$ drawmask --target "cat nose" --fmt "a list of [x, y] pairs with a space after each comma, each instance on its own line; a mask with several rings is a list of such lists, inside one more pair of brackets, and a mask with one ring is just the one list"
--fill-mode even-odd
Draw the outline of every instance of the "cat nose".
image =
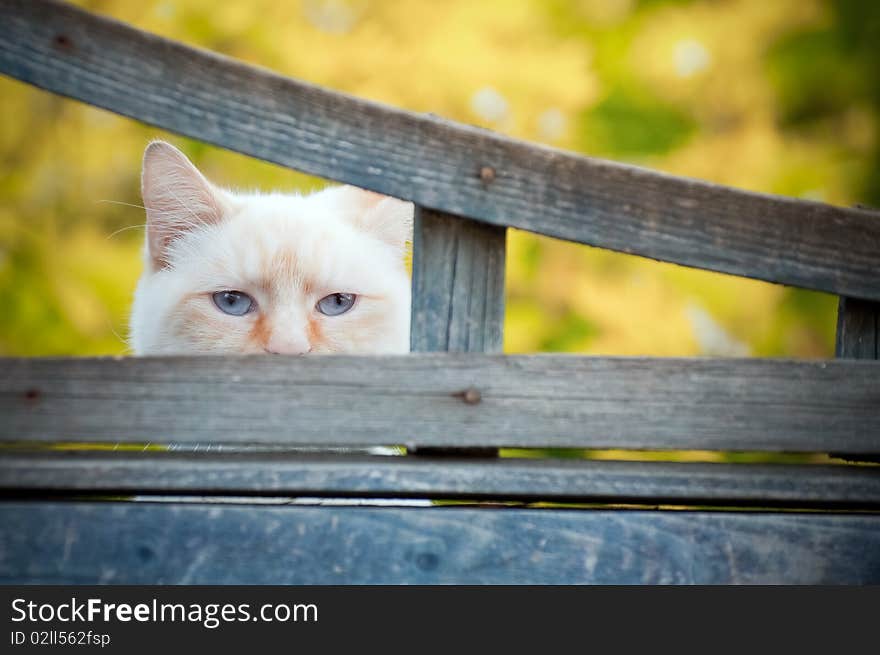
[[269, 354], [298, 355], [303, 355], [311, 352], [311, 346], [307, 340], [303, 337], [273, 335], [269, 340], [264, 347], [264, 351]]

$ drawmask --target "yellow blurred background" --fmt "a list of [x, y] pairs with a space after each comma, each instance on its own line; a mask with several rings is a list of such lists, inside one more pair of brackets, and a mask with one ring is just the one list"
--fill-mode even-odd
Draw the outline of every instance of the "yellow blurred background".
[[[428, 112], [558, 147], [739, 187], [841, 204], [880, 204], [880, 3], [856, 0], [393, 0], [161, 0], [157, 1], [83, 0], [75, 3], [162, 35], [216, 51], [323, 86], [421, 112]], [[204, 145], [0, 77], [0, 293], [5, 301], [0, 329], [0, 355], [107, 354], [126, 353], [127, 314], [140, 268], [143, 212], [139, 207], [139, 165], [145, 143], [158, 136], [176, 143], [215, 183], [238, 188], [318, 189], [324, 181]], [[610, 354], [827, 357], [832, 354], [837, 299], [827, 295], [689, 269], [516, 232], [509, 233], [506, 352], [562, 351]]]

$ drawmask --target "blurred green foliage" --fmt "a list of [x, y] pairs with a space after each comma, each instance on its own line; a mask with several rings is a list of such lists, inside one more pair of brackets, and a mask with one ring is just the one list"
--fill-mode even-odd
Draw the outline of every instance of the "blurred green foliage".
[[590, 146], [590, 154], [612, 157], [621, 157], [645, 155], [662, 155], [683, 144], [695, 131], [696, 123], [687, 113], [673, 106], [665, 104], [646, 94], [635, 94], [620, 90], [614, 90], [593, 108], [583, 113], [581, 120], [582, 139]]
[[[880, 2], [851, 0], [650, 0], [446, 0], [299, 0], [160, 1], [84, 0], [76, 3], [153, 31], [335, 89], [419, 111], [428, 111], [530, 140], [749, 189], [849, 205], [859, 202], [880, 206]], [[200, 144], [2, 78], [0, 84], [0, 293], [6, 302], [0, 327], [0, 353], [8, 355], [124, 353], [127, 314], [140, 265], [143, 214], [138, 191], [141, 150], [152, 137], [175, 141], [215, 181], [232, 187], [310, 189], [321, 187], [320, 180]], [[611, 354], [829, 356], [832, 351], [836, 301], [829, 296], [669, 265], [512, 231], [509, 238], [507, 352], [562, 351]]]

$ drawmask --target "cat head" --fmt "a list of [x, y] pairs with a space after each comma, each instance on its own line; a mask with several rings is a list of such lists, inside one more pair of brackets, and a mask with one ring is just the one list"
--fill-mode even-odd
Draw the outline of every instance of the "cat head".
[[137, 287], [131, 320], [131, 344], [136, 354], [283, 353], [403, 353], [409, 350], [410, 283], [404, 260], [405, 243], [411, 237], [413, 205], [351, 186], [332, 187], [306, 196], [282, 194], [239, 194], [221, 189], [209, 182], [178, 149], [160, 140], [148, 145], [143, 160], [142, 195], [146, 210], [145, 269]]

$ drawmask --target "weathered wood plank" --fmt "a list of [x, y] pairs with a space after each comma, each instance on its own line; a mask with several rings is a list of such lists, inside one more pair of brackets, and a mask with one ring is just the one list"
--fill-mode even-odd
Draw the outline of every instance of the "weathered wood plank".
[[7, 0], [0, 4], [0, 71], [27, 82], [178, 133], [307, 172], [397, 196], [445, 212], [671, 262], [851, 296], [880, 300], [880, 223], [877, 213], [747, 192], [576, 155], [514, 140], [472, 127], [394, 109], [314, 87], [212, 53], [187, 47], [54, 1]]
[[752, 359], [596, 358], [559, 355], [519, 356], [433, 353], [395, 356], [118, 358], [80, 359], [2, 359], [0, 365], [0, 440], [190, 443], [273, 443], [295, 445], [390, 445], [460, 447], [476, 446], [695, 449], [840, 452], [871, 453], [880, 449], [880, 362], [855, 360], [799, 361]]
[[483, 461], [444, 458], [382, 457], [278, 453], [218, 453], [166, 452], [144, 453], [54, 451], [46, 452], [5, 452], [0, 459], [0, 491], [22, 494], [94, 493], [120, 495], [166, 494], [402, 498], [577, 502], [599, 502], [630, 504], [866, 508], [880, 508], [880, 468], [860, 466], [772, 465], [608, 461], [503, 459]]
[[875, 360], [880, 359], [880, 303], [853, 298], [841, 297], [839, 301], [836, 346], [836, 356], [844, 358], [864, 359]]
[[296, 507], [146, 503], [44, 503], [0, 502], [0, 524], [17, 528], [0, 531], [0, 579], [1, 583], [76, 584], [414, 584], [747, 583], [867, 584], [880, 582], [880, 515], [764, 514], [693, 512], [628, 512], [512, 509]]
[[413, 248], [413, 296], [411, 346], [413, 352], [472, 352], [501, 353], [503, 345], [504, 295], [506, 228], [469, 221], [417, 207], [415, 218]]

